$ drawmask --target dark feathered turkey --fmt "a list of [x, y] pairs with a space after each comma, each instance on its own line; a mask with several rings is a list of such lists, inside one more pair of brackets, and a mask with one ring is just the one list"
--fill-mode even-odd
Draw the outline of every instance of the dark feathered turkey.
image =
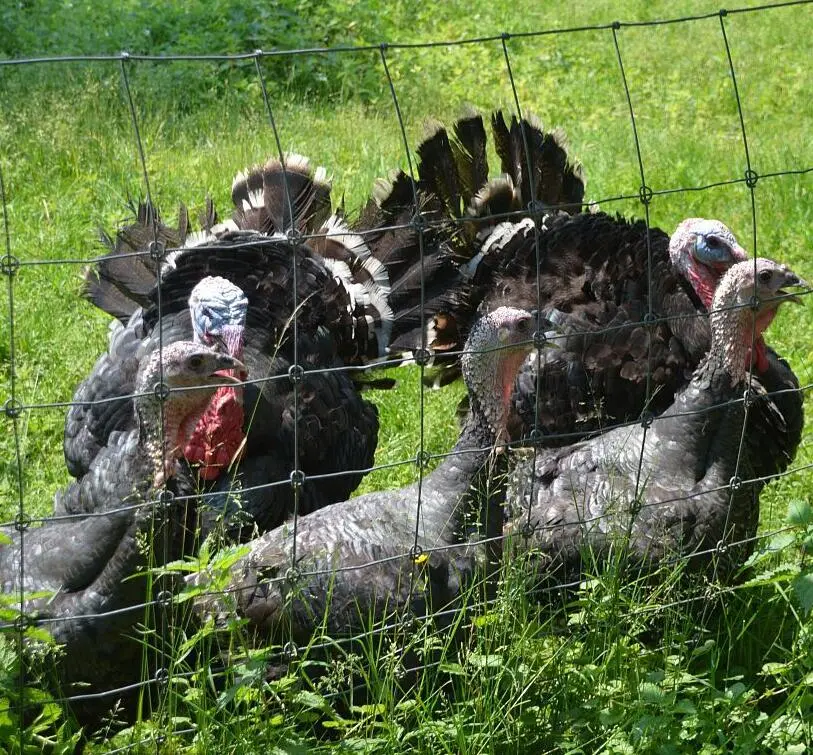
[[[145, 620], [146, 580], [142, 572], [149, 562], [139, 538], [149, 536], [168, 547], [155, 548], [151, 557], [153, 566], [189, 554], [194, 540], [187, 531], [183, 504], [163, 524], [153, 508], [158, 489], [172, 479], [178, 452], [177, 441], [203, 410], [218, 385], [236, 381], [220, 372], [244, 366], [229, 356], [192, 343], [177, 342], [163, 349], [163, 365], [159, 365], [159, 352], [153, 352], [136, 377], [135, 387], [142, 395], [135, 399], [136, 416], [131, 430], [116, 433], [94, 458], [86, 474], [57, 495], [58, 509], [82, 508], [88, 498], [108, 513], [48, 520], [42, 526], [20, 533], [8, 530], [0, 544], [0, 589], [16, 598], [25, 593], [22, 610], [64, 648], [53, 670], [61, 693], [68, 696], [113, 692], [98, 699], [78, 700], [73, 708], [82, 723], [92, 724], [120, 698], [132, 703], [138, 691], [114, 691], [141, 679], [142, 647], [138, 640], [137, 625]], [[161, 378], [171, 392], [162, 407], [152, 388]], [[163, 588], [155, 581], [154, 594]]]
[[[504, 436], [506, 410], [515, 373], [531, 346], [534, 319], [523, 310], [500, 308], [481, 319], [469, 336], [462, 369], [471, 395], [471, 414], [452, 453], [419, 485], [361, 496], [320, 510], [285, 525], [251, 542], [249, 553], [232, 565], [227, 589], [213, 586], [214, 593], [196, 597], [196, 611], [224, 620], [235, 615], [247, 619], [249, 628], [266, 639], [307, 641], [321, 626], [330, 637], [344, 637], [407, 612], [422, 616], [457, 607], [473, 576], [478, 562], [485, 563], [487, 554], [484, 542], [467, 544], [466, 516], [473, 513], [475, 522], [480, 518], [480, 500], [486, 500], [486, 534], [497, 535], [502, 525], [497, 482], [489, 480], [493, 445]], [[214, 582], [206, 571], [188, 578], [197, 591]], [[488, 532], [488, 521], [498, 529]], [[291, 566], [298, 576], [291, 579]]]
[[[506, 500], [513, 517], [506, 530], [517, 533], [530, 523], [534, 530], [527, 540], [520, 536], [514, 540], [518, 548], [535, 554], [536, 574], [541, 582], [571, 582], [584, 576], [583, 556], [589, 552], [588, 569], [606, 560], [611, 553], [625, 557], [635, 568], [653, 571], [662, 566], [674, 566], [679, 557], [686, 556], [691, 571], [714, 563], [716, 576], [723, 577], [742, 564], [753, 544], [759, 517], [759, 494], [766, 482], [758, 479], [755, 455], [739, 451], [744, 418], [743, 392], [748, 383], [752, 334], [765, 329], [783, 299], [801, 300], [787, 295], [781, 287], [807, 285], [791, 271], [769, 259], [734, 264], [724, 276], [715, 295], [711, 317], [711, 347], [686, 386], [647, 430], [641, 425], [616, 428], [594, 438], [557, 450], [542, 449], [514, 468]], [[754, 296], [761, 305], [755, 316], [749, 305]], [[758, 400], [749, 409], [773, 407]], [[737, 477], [743, 484], [729, 485]]]
[[[88, 276], [88, 295], [95, 304], [121, 319], [125, 326], [113, 334], [110, 349], [80, 388], [66, 424], [65, 453], [70, 471], [79, 476], [113, 432], [127, 428], [128, 400], [97, 402], [130, 394], [137, 365], [160, 342], [195, 336], [207, 343], [218, 341], [246, 363], [251, 380], [242, 394], [243, 444], [236, 437], [214, 438], [198, 432], [199, 443], [185, 453], [209, 494], [209, 512], [244, 512], [247, 523], [243, 533], [275, 527], [295, 509], [291, 472], [297, 467], [305, 476], [297, 506], [300, 515], [349, 496], [373, 462], [378, 430], [377, 410], [360, 396], [356, 381], [364, 375], [339, 370], [343, 365], [362, 365], [386, 355], [389, 342], [420, 298], [418, 246], [393, 248], [388, 230], [377, 229], [374, 241], [350, 232], [339, 214], [330, 215], [329, 187], [320, 168], [314, 174], [303, 157], [290, 156], [284, 167], [276, 160], [236, 177], [232, 192], [235, 208], [232, 220], [217, 225], [210, 207], [203, 233], [189, 234], [184, 211], [177, 231], [162, 224], [151, 206], [141, 206], [136, 223], [119, 231], [109, 253]], [[231, 338], [212, 326], [239, 298], [240, 292], [247, 298], [244, 331], [233, 325]], [[426, 255], [427, 276], [454, 278], [457, 270], [441, 249]], [[223, 279], [240, 290], [225, 303], [220, 295], [201, 294], [199, 286]], [[169, 251], [162, 265], [159, 299], [154, 260], [143, 252], [154, 247], [156, 237]], [[236, 417], [238, 396], [219, 408]], [[293, 381], [298, 381], [295, 401]]]
[[[591, 432], [666, 409], [710, 347], [710, 333], [706, 313], [719, 278], [732, 263], [748, 257], [729, 229], [718, 221], [694, 218], [683, 221], [671, 236], [658, 229], [604, 213], [581, 211], [584, 193], [581, 168], [572, 166], [558, 134], [545, 133], [535, 120], [506, 121], [499, 111], [492, 118], [493, 139], [504, 175], [489, 182], [485, 130], [480, 115], [456, 122], [451, 134], [441, 127], [419, 147], [418, 180], [414, 187], [422, 205], [433, 208], [430, 217], [460, 266], [460, 277], [436, 308], [429, 307], [425, 333], [420, 326], [403, 336], [396, 345], [406, 350], [419, 348], [424, 338], [439, 366], [426, 374], [439, 385], [459, 375], [458, 353], [477, 312], [504, 305], [539, 311], [571, 336], [537, 365], [533, 356], [518, 374], [510, 435], [526, 438], [536, 426], [545, 445], [569, 444]], [[803, 417], [798, 381], [786, 362], [767, 349], [760, 337], [756, 350], [757, 393], [771, 395], [749, 414], [748, 438], [757, 475], [770, 475], [787, 468], [800, 441]], [[393, 202], [396, 206], [412, 193], [410, 180], [402, 173], [393, 182]], [[766, 436], [771, 446], [757, 450]]]

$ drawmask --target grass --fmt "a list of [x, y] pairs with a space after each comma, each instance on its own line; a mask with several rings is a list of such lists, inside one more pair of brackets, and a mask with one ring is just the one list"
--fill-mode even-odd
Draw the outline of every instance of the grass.
[[[583, 609], [569, 612], [565, 634], [534, 614], [516, 586], [506, 585], [503, 602], [474, 639], [473, 658], [500, 656], [497, 666], [466, 656], [452, 676], [455, 695], [437, 695], [428, 678], [423, 695], [377, 710], [350, 711], [339, 724], [331, 704], [300, 696], [304, 689], [255, 689], [231, 709], [183, 703], [201, 714], [197, 743], [181, 737], [174, 748], [237, 748], [237, 732], [256, 698], [283, 700], [288, 706], [282, 723], [240, 730], [245, 747], [317, 748], [327, 720], [352, 741], [377, 736], [386, 749], [512, 750], [629, 751], [721, 751], [730, 748], [796, 747], [811, 735], [780, 722], [811, 705], [798, 685], [811, 668], [804, 649], [806, 622], [794, 605], [788, 574], [726, 598], [725, 618], [698, 629], [677, 607], [657, 612], [662, 641], [657, 651], [631, 623], [612, 624], [622, 613], [617, 595], [640, 608], [673, 600], [616, 587], [612, 614], [601, 614], [601, 583], [582, 594]], [[28, 405], [65, 402], [106, 345], [107, 318], [79, 298], [81, 263], [97, 254], [96, 227], [111, 229], [126, 216], [127, 198], [144, 196], [145, 188], [118, 62], [0, 67], [0, 168], [5, 186], [10, 249], [24, 264], [13, 280], [14, 340], [10, 339], [9, 298], [0, 296], [1, 399], [11, 396], [12, 348], [15, 398]], [[283, 1], [273, 15], [260, 3], [219, 2], [153, 9], [132, 0], [114, 15], [97, 3], [31, 0], [1, 12], [0, 51], [9, 56], [68, 53], [238, 51], [327, 44], [458, 40], [488, 35], [717, 12], [710, 1], [616, 2], [444, 4]], [[646, 184], [656, 190], [696, 187], [742, 178], [746, 166], [741, 127], [719, 17], [657, 27], [622, 27], [616, 34], [633, 106]], [[130, 62], [127, 66], [153, 197], [169, 218], [180, 200], [198, 211], [208, 193], [225, 210], [233, 173], [277, 151], [252, 60], [243, 64]], [[263, 68], [281, 144], [329, 167], [336, 193], [352, 211], [365, 201], [375, 178], [405, 164], [404, 147], [379, 50], [264, 60]], [[566, 130], [572, 152], [586, 167], [589, 198], [629, 216], [644, 213], [636, 197], [641, 178], [612, 29], [506, 40], [514, 82], [521, 107]], [[737, 78], [752, 167], [759, 174], [813, 167], [809, 5], [725, 16], [725, 29]], [[742, 183], [654, 196], [651, 223], [670, 230], [684, 217], [700, 215], [723, 218], [749, 250], [787, 262], [808, 279], [813, 225], [810, 174], [759, 178], [753, 196]], [[465, 106], [514, 108], [501, 40], [458, 46], [386, 49], [385, 56], [411, 148], [417, 146], [428, 119], [452, 120]], [[64, 407], [26, 410], [0, 437], [0, 520], [11, 519], [21, 503], [31, 515], [50, 512], [54, 490], [69, 481], [60, 452]], [[427, 450], [441, 453], [453, 445], [459, 387], [422, 395], [415, 371], [403, 369], [397, 392], [372, 394], [381, 414], [380, 465], [412, 459], [419, 449], [419, 403], [424, 401]], [[810, 309], [781, 312], [767, 339], [791, 362], [803, 386], [812, 382], [813, 366], [807, 344], [813, 331]], [[763, 496], [763, 529], [780, 524], [790, 499], [809, 499], [811, 484], [803, 468], [813, 460], [809, 421], [793, 472], [771, 484]], [[406, 464], [367, 476], [360, 491], [403, 485], [415, 475], [414, 465]], [[765, 673], [765, 659], [785, 667]], [[596, 638], [596, 627], [614, 631]], [[758, 627], [753, 616], [771, 617]]]

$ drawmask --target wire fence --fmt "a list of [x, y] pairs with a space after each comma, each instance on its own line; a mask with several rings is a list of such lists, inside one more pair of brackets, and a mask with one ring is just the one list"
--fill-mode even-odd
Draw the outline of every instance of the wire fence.
[[[156, 56], [131, 54], [0, 60], [0, 69], [10, 66], [66, 65], [72, 63], [90, 63], [118, 67], [140, 167], [146, 201], [152, 204], [149, 164], [131, 80], [131, 70], [140, 64], [214, 61], [253, 62], [267, 120], [284, 174], [286, 158], [276, 116], [262, 64], [269, 57], [376, 53], [391, 96], [392, 117], [397, 123], [413, 194], [414, 218], [410, 224], [389, 227], [415, 231], [422, 261], [433, 221], [422, 217], [417, 185], [417, 169], [401, 107], [398, 89], [389, 66], [392, 50], [497, 45], [502, 55], [515, 109], [520, 118], [526, 111], [515, 82], [512, 40], [587, 32], [605, 32], [611, 36], [628, 113], [640, 182], [636, 190], [585, 202], [585, 207], [604, 206], [627, 200], [638, 200], [647, 229], [648, 291], [654, 290], [649, 208], [658, 197], [744, 184], [748, 190], [753, 241], [752, 252], [757, 259], [757, 193], [759, 184], [813, 173], [813, 166], [790, 166], [782, 170], [758, 173], [749, 146], [750, 125], [745, 115], [729, 38], [728, 18], [741, 14], [762, 13], [767, 17], [778, 8], [800, 6], [798, 13], [808, 13], [812, 0], [798, 1], [724, 10], [700, 15], [641, 22], [619, 22], [515, 34], [503, 33], [462, 40], [403, 44], [389, 43], [373, 46], [257, 51], [235, 55], [186, 55]], [[472, 542], [461, 538], [457, 543], [435, 545], [421, 540], [427, 464], [459, 454], [477, 454], [477, 448], [432, 455], [426, 449], [424, 389], [416, 410], [420, 418], [417, 455], [388, 465], [315, 474], [303, 472], [299, 452], [298, 423], [294, 422], [294, 452], [288, 476], [245, 488], [243, 492], [291, 487], [293, 496], [293, 515], [288, 525], [291, 545], [286, 568], [262, 579], [265, 586], [284, 585], [290, 594], [302, 583], [323, 585], [340, 574], [391, 564], [396, 568], [405, 561], [410, 562], [408, 591], [400, 612], [390, 612], [383, 624], [367, 631], [324, 641], [316, 639], [299, 646], [293, 637], [292, 602], [287, 602], [287, 637], [275, 644], [277, 658], [288, 663], [308, 652], [330, 649], [394, 631], [408, 631], [422, 616], [413, 614], [414, 596], [422, 592], [420, 564], [435, 554], [462, 553], [472, 548]], [[640, 143], [633, 95], [627, 75], [621, 39], [625, 28], [686, 24], [699, 21], [718, 21], [739, 121], [742, 174], [697, 186], [674, 186], [656, 189], [649, 184], [646, 162]], [[181, 615], [172, 605], [172, 590], [157, 583], [145, 591], [143, 600], [106, 611], [75, 612], [67, 616], [32, 615], [26, 571], [29, 557], [24, 546], [33, 531], [30, 525], [81, 522], [86, 523], [132, 512], [147, 513], [156, 525], [168, 526], [184, 503], [196, 506], [219, 493], [203, 492], [169, 495], [153, 488], [150, 499], [89, 513], [34, 516], [27, 510], [23, 488], [24, 464], [21, 422], [27, 413], [68, 408], [75, 402], [25, 402], [15, 377], [17, 332], [15, 310], [19, 271], [29, 267], [89, 264], [100, 260], [71, 256], [55, 259], [26, 258], [16, 254], [10, 226], [7, 189], [0, 164], [0, 198], [3, 208], [5, 253], [0, 263], [0, 271], [6, 279], [8, 318], [9, 388], [2, 407], [7, 429], [14, 439], [17, 486], [17, 517], [0, 525], [15, 533], [16, 542], [8, 547], [19, 548], [18, 614], [14, 620], [0, 622], [0, 630], [16, 638], [18, 656], [24, 657], [27, 630], [34, 626], [46, 628], [72, 621], [78, 623], [100, 616], [128, 616], [133, 628], [151, 611], [159, 637], [150, 674], [128, 684], [55, 698], [58, 703], [77, 703], [99, 700], [110, 706], [123, 694], [158, 686], [159, 698], [166, 694], [170, 679], [189, 678], [197, 672], [184, 670], [162, 639], [172, 634], [172, 625]], [[300, 551], [301, 497], [305, 488], [317, 481], [415, 463], [419, 471], [415, 495], [413, 536], [399, 553], [361, 563], [336, 564], [329, 569], [306, 570], [299, 566], [305, 554]], [[742, 478], [749, 417], [754, 397], [748, 390], [743, 395], [702, 411], [742, 406], [743, 418], [734, 473], [726, 485], [668, 499], [646, 501], [645, 449], [649, 430], [661, 420], [646, 414], [616, 427], [642, 428], [635, 487], [636, 513], [728, 490], [730, 512], [736, 495], [744, 484], [769, 482], [775, 475]], [[292, 317], [293, 372], [258, 378], [249, 375], [244, 385], [289, 384], [293, 392], [293, 414], [298, 417], [303, 379], [338, 372], [348, 373], [398, 364], [400, 359], [383, 360], [372, 366], [309, 368], [299, 354], [298, 317]], [[721, 556], [735, 547], [757, 548], [788, 529], [784, 527], [758, 533], [753, 531], [692, 553], [692, 558]], [[431, 614], [440, 634], [457, 621], [464, 627], [470, 619], [464, 618], [458, 605]], [[297, 247], [327, 235], [299, 233], [292, 226], [285, 235], [294, 259]], [[522, 537], [560, 531], [561, 524], [540, 525], [532, 520], [530, 505]], [[156, 293], [158, 349], [164, 346], [162, 280], [158, 275]], [[655, 311], [652, 297], [648, 297], [644, 323], [649, 329], [674, 320]], [[532, 224], [536, 254], [538, 310], [545, 308], [539, 285], [541, 224]], [[158, 565], [169, 561], [170, 545], [166, 536], [152, 544], [159, 552], [150, 558]], [[152, 246], [135, 255], [164, 257], [177, 249], [163, 247], [156, 231]], [[219, 585], [207, 594], [222, 601], [246, 587]], [[585, 528], [612, 517], [612, 511], [581, 518], [580, 525]], [[299, 311], [297, 265], [292, 263], [293, 313]], [[21, 706], [26, 707], [24, 691], [31, 679], [21, 663], [19, 681]], [[683, 597], [660, 609], [708, 599], [708, 591], [691, 597]], [[485, 535], [476, 540], [479, 547], [503, 542], [505, 534]], [[492, 220], [518, 220], [527, 216], [526, 210], [489, 216]], [[283, 183], [289, 218], [294, 218], [294, 199], [287, 181]], [[542, 591], [558, 592], [564, 587], [578, 588], [581, 579], [544, 587]], [[806, 473], [811, 464], [801, 463], [784, 470], [782, 476]], [[425, 272], [421, 266], [420, 312], [426, 312]], [[712, 579], [715, 596], [738, 590], [738, 586], [718, 584]], [[532, 184], [533, 179], [527, 135], [523, 130], [526, 166]], [[445, 232], [451, 222], [462, 228], [466, 218], [448, 218], [436, 228]], [[556, 441], [580, 440], [585, 433], [564, 433]], [[532, 444], [534, 459], [545, 453], [544, 442]], [[220, 248], [215, 241], [193, 252], [203, 254]], [[426, 358], [417, 358], [417, 366], [422, 378], [427, 366]], [[649, 373], [647, 377], [647, 405], [654, 391]], [[688, 561], [686, 555], [676, 557], [662, 566]], [[110, 753], [138, 749], [137, 741]], [[123, 397], [117, 396], [90, 403], [118, 402]], [[786, 389], [769, 393], [773, 398], [796, 389]], [[247, 249], [265, 242], [254, 240], [246, 242]], [[798, 389], [806, 395], [812, 384], [807, 383]], [[671, 417], [690, 416], [691, 411], [673, 413]], [[363, 237], [369, 232], [362, 228], [353, 230]], [[214, 677], [231, 673], [225, 670], [213, 672]], [[22, 749], [24, 733], [21, 723], [19, 738]], [[752, 351], [756, 345], [756, 331], [751, 340]], [[425, 340], [420, 351], [428, 354]], [[175, 730], [178, 735], [195, 731]], [[121, 259], [134, 255], [122, 252]], [[731, 531], [727, 520], [724, 531]], [[149, 394], [135, 393], [130, 398]]]

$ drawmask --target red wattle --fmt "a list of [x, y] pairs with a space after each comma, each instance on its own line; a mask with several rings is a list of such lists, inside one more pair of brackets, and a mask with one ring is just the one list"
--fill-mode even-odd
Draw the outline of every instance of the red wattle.
[[191, 465], [199, 465], [198, 470], [199, 477], [204, 480], [215, 480], [222, 472], [236, 460], [244, 445], [244, 437], [243, 428], [244, 414], [241, 397], [233, 387], [222, 387], [217, 390], [199, 419], [184, 448], [184, 456]]

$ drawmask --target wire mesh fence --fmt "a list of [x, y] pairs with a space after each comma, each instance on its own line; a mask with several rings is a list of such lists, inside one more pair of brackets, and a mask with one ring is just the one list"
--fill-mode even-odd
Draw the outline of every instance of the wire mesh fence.
[[[278, 122], [277, 107], [269, 90], [264, 64], [271, 58], [334, 55], [375, 57], [390, 97], [391, 111], [388, 117], [396, 125], [412, 193], [413, 217], [408, 224], [388, 226], [385, 230], [408, 230], [416, 235], [420, 264], [420, 292], [417, 305], [421, 313], [427, 312], [426, 270], [423, 261], [431, 251], [428, 247], [432, 232], [448, 233], [449, 227], [463, 228], [471, 218], [444, 218], [441, 223], [425, 217], [418, 189], [418, 163], [403, 112], [397, 77], [393, 75], [393, 56], [435, 49], [465, 51], [472, 48], [487, 48], [499, 54], [514, 111], [520, 116], [533, 109], [524, 102], [515, 78], [517, 65], [533, 66], [514, 51], [515, 40], [577, 37], [586, 33], [604, 34], [611, 41], [617, 65], [618, 80], [628, 115], [630, 130], [629, 137], [640, 183], [626, 191], [584, 202], [585, 209], [612, 207], [631, 201], [636, 202], [646, 226], [648, 269], [645, 291], [656, 290], [650, 231], [652, 205], [662, 197], [708, 192], [717, 188], [727, 191], [736, 186], [744, 186], [747, 192], [751, 225], [751, 241], [749, 248], [754, 260], [761, 255], [757, 242], [758, 222], [758, 194], [762, 187], [794, 177], [801, 179], [813, 171], [813, 166], [789, 164], [775, 170], [758, 172], [759, 161], [750, 147], [752, 132], [760, 128], [756, 118], [749, 119], [747, 105], [738, 85], [736, 53], [732, 51], [731, 18], [744, 14], [768, 17], [785, 9], [794, 9], [795, 17], [809, 21], [809, 0], [793, 1], [648, 22], [616, 22], [562, 29], [552, 29], [516, 34], [503, 33], [462, 40], [399, 44], [389, 43], [366, 47], [343, 47], [264, 51], [260, 50], [238, 55], [192, 55], [154, 56], [123, 53], [109, 56], [71, 56], [0, 61], [0, 72], [9, 67], [64, 66], [75, 64], [91, 64], [117, 69], [125, 109], [130, 120], [133, 145], [139, 167], [145, 201], [152, 205], [157, 172], [150, 170], [150, 155], [144, 141], [137, 94], [132, 84], [132, 72], [140, 66], [187, 64], [202, 65], [219, 62], [252, 66], [265, 113], [266, 122], [282, 169], [284, 198], [288, 218], [294, 218], [297, 197], [292, 196], [285, 166], [292, 160], [286, 153]], [[431, 362], [426, 332], [413, 358], [422, 379], [418, 405], [414, 409], [419, 419], [416, 453], [402, 460], [371, 467], [322, 472], [303, 471], [300, 455], [299, 421], [293, 421], [293, 455], [284, 474], [243, 488], [242, 493], [290, 489], [293, 501], [292, 516], [284, 526], [288, 529], [290, 548], [285, 554], [286, 568], [277, 568], [260, 580], [265, 591], [278, 588], [285, 599], [281, 611], [281, 630], [264, 659], [268, 665], [293, 663], [320, 650], [329, 651], [390, 633], [416, 634], [416, 623], [424, 618], [415, 600], [424, 590], [422, 566], [436, 554], [453, 558], [456, 552], [461, 558], [472, 549], [501, 544], [506, 534], [479, 530], [474, 541], [461, 535], [455, 543], [428, 544], [422, 537], [426, 505], [425, 488], [429, 464], [457, 456], [476, 455], [480, 448], [459, 449], [450, 453], [435, 454], [428, 452], [426, 440], [426, 408], [423, 377]], [[6, 279], [8, 321], [6, 327], [8, 348], [7, 393], [3, 405], [6, 425], [13, 440], [14, 458], [5, 460], [15, 482], [16, 516], [0, 525], [10, 533], [8, 548], [19, 549], [15, 564], [19, 574], [15, 602], [3, 606], [12, 608], [14, 617], [1, 621], [0, 630], [16, 640], [18, 657], [24, 657], [29, 629], [42, 626], [47, 632], [53, 626], [73, 622], [78, 626], [97, 617], [123, 617], [124, 627], [137, 634], [145, 630], [136, 628], [142, 624], [152, 630], [144, 636], [145, 655], [153, 658], [141, 666], [141, 677], [126, 684], [111, 684], [108, 688], [53, 697], [56, 702], [76, 705], [85, 702], [98, 702], [108, 708], [126, 693], [140, 692], [147, 697], [155, 696], [150, 707], [162, 711], [170, 688], [176, 681], [193, 677], [199, 670], [184, 667], [185, 656], [177, 650], [183, 643], [183, 626], [187, 619], [185, 605], [175, 601], [173, 582], [150, 580], [141, 600], [102, 610], [80, 611], [50, 617], [30, 610], [32, 599], [28, 593], [34, 588], [26, 578], [28, 560], [42, 557], [41, 549], [28, 553], [24, 544], [37, 532], [31, 525], [103, 522], [121, 514], [144, 515], [147, 521], [145, 538], [150, 550], [149, 561], [160, 571], [171, 559], [171, 534], [165, 534], [177, 520], [186, 521], [186, 507], [193, 511], [221, 494], [210, 491], [180, 491], [167, 495], [160, 485], [150, 486], [149, 495], [133, 503], [112, 504], [102, 511], [56, 514], [31, 512], [23, 485], [26, 461], [23, 449], [26, 427], [25, 418], [34, 413], [66, 409], [76, 404], [71, 400], [27, 401], [16, 380], [17, 360], [16, 345], [24, 335], [18, 331], [17, 301], [22, 275], [27, 269], [65, 265], [82, 266], [99, 262], [101, 258], [73, 255], [45, 259], [29, 254], [25, 231], [13, 231], [9, 208], [9, 188], [0, 162], [0, 198], [3, 206], [5, 254], [0, 262], [0, 271]], [[731, 97], [736, 106], [739, 134], [736, 156], [732, 159], [738, 171], [698, 185], [668, 185], [656, 188], [651, 176], [659, 171], [652, 170], [640, 134], [636, 93], [628, 75], [629, 62], [624, 53], [624, 34], [627, 29], [680, 25], [689, 28], [697, 24], [716, 24], [719, 28], [719, 42], [724, 50]], [[302, 568], [308, 553], [301, 550], [301, 521], [310, 514], [301, 514], [301, 502], [309, 487], [320, 481], [352, 476], [399, 465], [416, 465], [418, 478], [414, 493], [414, 524], [410, 540], [397, 554], [346, 563], [340, 561], [325, 569]], [[314, 638], [295, 637], [294, 629], [297, 593], [317, 585], [327, 590], [338, 575], [355, 572], [362, 574], [375, 566], [387, 568], [387, 564], [407, 578], [406, 596], [393, 596], [393, 608], [381, 612], [379, 625], [358, 633], [353, 626], [346, 637], [325, 637], [316, 631], [321, 622], [314, 620]], [[303, 381], [319, 375], [348, 374], [378, 370], [401, 363], [400, 356], [389, 354], [370, 365], [312, 366], [300, 352], [299, 312], [304, 302], [298, 300], [300, 268], [296, 262], [297, 250], [313, 241], [330, 239], [330, 232], [302, 233], [292, 224], [281, 229], [276, 241], [290, 250], [292, 304], [290, 325], [291, 365], [284, 373], [259, 377], [249, 375], [241, 384], [260, 388], [277, 385], [291, 388], [293, 417], [298, 417], [303, 400]], [[646, 445], [650, 428], [658, 425], [661, 417], [644, 412], [634, 420], [616, 423], [613, 427], [643, 428], [637, 452], [638, 464], [633, 498], [636, 513], [724, 491], [729, 491], [729, 512], [742, 485], [767, 482], [778, 475], [750, 477], [743, 472], [749, 417], [754, 401], [752, 393], [748, 389], [737, 397], [711, 407], [705, 406], [699, 412], [708, 413], [741, 406], [743, 418], [737, 444], [737, 456], [733, 474], [726, 484], [647, 502]], [[786, 527], [770, 527], [757, 532], [755, 528], [695, 550], [690, 555], [693, 560], [705, 555], [715, 559], [742, 545], [746, 552], [763, 546], [788, 531]], [[107, 255], [106, 259], [136, 257], [150, 258], [160, 264], [177, 252], [205, 255], [224, 248], [215, 241], [191, 249], [185, 245], [176, 248], [162, 243], [154, 224], [152, 240], [140, 251]], [[535, 252], [538, 310], [543, 311], [546, 305], [538, 282], [542, 262], [541, 237], [546, 229], [537, 209], [531, 204], [524, 210], [486, 215], [478, 218], [496, 221], [518, 221], [529, 216], [535, 219], [532, 228]], [[423, 606], [437, 629], [425, 629], [431, 636], [472, 627], [472, 614], [453, 602], [449, 606], [433, 612], [428, 604]], [[689, 597], [682, 595], [657, 609], [642, 607], [642, 613], [708, 600], [710, 593], [717, 597], [735, 591], [739, 587], [716, 581], [716, 559], [714, 572], [702, 591]], [[220, 605], [229, 605], [229, 598], [247, 589], [244, 585], [212, 580], [207, 590], [205, 580], [196, 586], [195, 600], [213, 599]], [[165, 345], [163, 279], [159, 273], [156, 277], [154, 300], [156, 312], [156, 347], [160, 352]], [[529, 444], [535, 460], [545, 455], [548, 445], [574, 442], [582, 439], [585, 433], [565, 432], [554, 438], [547, 436]], [[545, 531], [560, 532], [562, 523], [542, 524], [533, 521], [532, 506], [527, 506], [525, 526], [513, 538], [529, 538]], [[471, 598], [481, 611], [489, 604], [489, 579], [484, 576], [482, 584], [472, 577]], [[674, 319], [657, 312], [649, 295], [641, 323], [650, 330]], [[25, 664], [21, 663], [19, 675], [20, 707], [41, 706], [44, 702], [38, 698], [35, 703], [26, 703], [25, 688], [32, 681]], [[585, 512], [578, 524], [587, 529], [603, 520], [611, 520], [615, 514], [609, 510], [593, 515]], [[536, 196], [528, 135], [523, 127], [524, 160], [531, 185], [531, 195]], [[563, 587], [578, 588], [582, 582], [582, 578], [539, 588], [541, 592], [559, 593]], [[803, 462], [785, 468], [779, 476], [803, 475], [811, 464]], [[690, 554], [679, 554], [661, 564], [666, 570], [672, 565], [686, 567]], [[265, 241], [253, 238], [227, 248], [262, 249]], [[87, 402], [97, 406], [119, 402], [124, 397], [118, 395]], [[201, 561], [186, 570], [206, 574], [211, 564]], [[646, 402], [648, 406], [655, 389], [647, 372]], [[212, 678], [234, 674], [233, 668], [211, 671]], [[369, 229], [354, 227], [353, 232], [365, 239], [374, 232]], [[756, 349], [758, 335], [754, 327], [749, 345], [753, 354]], [[771, 398], [796, 391], [792, 387], [770, 392]], [[426, 659], [412, 671], [428, 668], [438, 662]], [[21, 749], [25, 735], [21, 715], [18, 736]], [[803, 379], [799, 391], [806, 395], [812, 383]], [[138, 741], [110, 752], [138, 749]], [[158, 383], [164, 387], [164, 364], [160, 363]], [[670, 417], [692, 416], [693, 411], [676, 411]], [[130, 399], [151, 395], [148, 391], [127, 394]], [[595, 336], [598, 330], [572, 333], [576, 336]], [[229, 566], [247, 553], [245, 549], [236, 553]], [[178, 736], [195, 730], [182, 728], [172, 732]], [[590, 170], [589, 155], [583, 155], [588, 174]], [[462, 356], [466, 351], [456, 351], [446, 356]], [[723, 531], [732, 531], [727, 519]], [[166, 448], [166, 439], [161, 437], [161, 447]], [[532, 440], [540, 438], [537, 427]], [[183, 555], [192, 556], [186, 545]], [[529, 497], [535, 496], [533, 485]], [[617, 327], [623, 332], [625, 324]]]

